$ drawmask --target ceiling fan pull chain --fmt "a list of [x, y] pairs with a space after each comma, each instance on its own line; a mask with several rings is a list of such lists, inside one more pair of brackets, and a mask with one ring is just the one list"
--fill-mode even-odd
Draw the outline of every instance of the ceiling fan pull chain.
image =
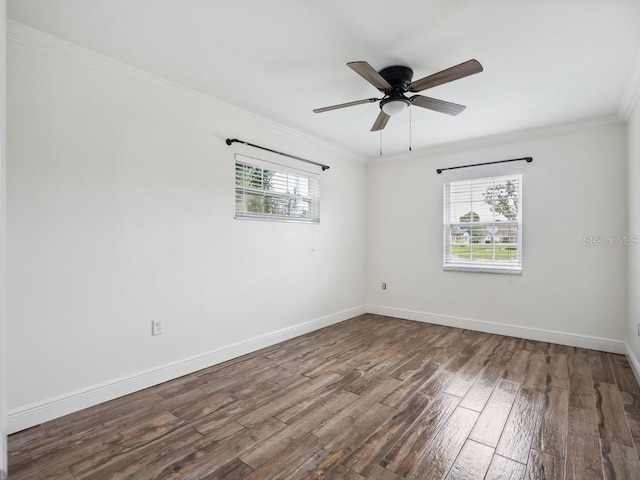
[[383, 155], [382, 140], [382, 130], [380, 130], [380, 144], [379, 149], [380, 147], [379, 154], [381, 156]]
[[409, 150], [411, 153], [412, 149], [412, 109], [410, 104], [409, 109]]

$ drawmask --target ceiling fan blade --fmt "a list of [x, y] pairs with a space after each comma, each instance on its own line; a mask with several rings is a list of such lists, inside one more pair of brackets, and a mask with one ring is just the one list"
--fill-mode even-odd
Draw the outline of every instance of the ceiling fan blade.
[[385, 111], [380, 110], [380, 112], [373, 125], [371, 129], [371, 131], [377, 131], [381, 130], [385, 128], [390, 118], [390, 116], [385, 113], [383, 112]]
[[376, 88], [381, 91], [386, 91], [392, 89], [392, 86], [372, 67], [365, 61], [348, 62], [347, 65], [348, 66]]
[[409, 91], [413, 92], [417, 92], [472, 75], [484, 71], [482, 66], [477, 60], [473, 59], [434, 74], [412, 82], [409, 86]]
[[410, 98], [411, 104], [424, 108], [443, 113], [451, 115], [457, 115], [466, 109], [466, 106], [433, 98], [420, 95], [417, 95]]
[[354, 106], [362, 104], [375, 102], [380, 99], [374, 98], [365, 99], [356, 101], [349, 102], [335, 105], [321, 108], [314, 109], [313, 112], [316, 113], [320, 113], [328, 111], [347, 107]]

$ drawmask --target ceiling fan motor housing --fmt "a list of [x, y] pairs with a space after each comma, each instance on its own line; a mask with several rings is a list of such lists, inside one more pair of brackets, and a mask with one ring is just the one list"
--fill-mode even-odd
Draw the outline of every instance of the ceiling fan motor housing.
[[[379, 73], [392, 87], [394, 92], [398, 92], [402, 93], [407, 92], [412, 81], [413, 71], [411, 68], [404, 66], [391, 66], [381, 70]], [[388, 94], [392, 92], [384, 92]]]
[[388, 115], [394, 115], [400, 113], [409, 106], [410, 102], [404, 95], [408, 90], [412, 80], [413, 72], [410, 68], [403, 66], [392, 66], [383, 69], [378, 73], [391, 85], [392, 89], [382, 90], [385, 94], [385, 98], [380, 101], [380, 107], [383, 112]]

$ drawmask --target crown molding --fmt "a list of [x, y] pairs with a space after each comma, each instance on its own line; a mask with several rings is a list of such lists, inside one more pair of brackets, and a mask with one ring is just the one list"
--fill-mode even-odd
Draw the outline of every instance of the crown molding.
[[251, 112], [232, 105], [189, 88], [80, 46], [13, 20], [7, 20], [7, 40], [18, 43], [87, 67], [166, 96], [172, 97], [223, 116], [230, 116], [248, 125], [265, 129], [279, 136], [317, 148], [346, 159], [362, 164], [366, 164], [366, 158], [355, 153], [319, 139], [311, 135], [273, 121]]
[[629, 118], [640, 98], [640, 50], [639, 48], [632, 69], [620, 99], [617, 114], [625, 123]]
[[376, 164], [410, 160], [427, 156], [453, 153], [512, 144], [550, 137], [567, 135], [583, 131], [587, 131], [624, 126], [625, 122], [618, 117], [614, 116], [597, 119], [528, 129], [509, 132], [436, 145], [412, 152], [408, 152], [387, 157], [369, 157], [369, 164]]
[[525, 141], [539, 138], [571, 134], [579, 131], [620, 126], [626, 122], [640, 96], [640, 50], [620, 102], [617, 116], [546, 127], [528, 129], [434, 145], [420, 150], [382, 157], [365, 157], [288, 126], [276, 122], [150, 73], [23, 24], [12, 20], [7, 20], [7, 40], [14, 42], [60, 57], [163, 95], [169, 96], [223, 116], [229, 116], [248, 125], [265, 129], [281, 137], [320, 149], [344, 159], [370, 165], [411, 159], [430, 155], [443, 154]]

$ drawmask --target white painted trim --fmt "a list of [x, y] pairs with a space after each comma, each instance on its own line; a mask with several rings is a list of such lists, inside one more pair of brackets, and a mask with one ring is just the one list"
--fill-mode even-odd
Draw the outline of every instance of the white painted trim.
[[636, 57], [632, 69], [620, 98], [617, 114], [623, 121], [627, 122], [640, 96], [640, 48], [636, 55]]
[[628, 349], [625, 341], [541, 329], [480, 320], [457, 317], [375, 305], [367, 305], [367, 312], [375, 314], [453, 327], [527, 339], [597, 350], [620, 354], [626, 354]]
[[478, 154], [476, 150], [535, 140], [542, 138], [567, 135], [584, 131], [590, 131], [608, 128], [620, 127], [624, 125], [623, 121], [617, 117], [606, 117], [597, 119], [530, 129], [520, 130], [436, 145], [412, 152], [382, 157], [370, 157], [369, 164], [388, 163], [417, 159], [422, 159], [426, 156], [452, 153], [472, 150]]
[[635, 355], [629, 344], [626, 344], [626, 355], [627, 357], [633, 372], [639, 384], [640, 384], [640, 363], [638, 359]]
[[10, 434], [80, 410], [95, 405], [180, 377], [214, 365], [258, 350], [357, 316], [366, 313], [365, 306], [359, 306], [256, 337], [208, 352], [89, 387], [48, 399], [9, 411], [8, 416], [8, 428]]
[[7, 20], [7, 40], [14, 42], [54, 55], [161, 94], [169, 96], [224, 116], [229, 116], [246, 124], [265, 129], [276, 135], [318, 148], [352, 161], [362, 164], [366, 162], [366, 158], [352, 152], [314, 137], [308, 134], [283, 125], [181, 85], [77, 45], [15, 21]]

